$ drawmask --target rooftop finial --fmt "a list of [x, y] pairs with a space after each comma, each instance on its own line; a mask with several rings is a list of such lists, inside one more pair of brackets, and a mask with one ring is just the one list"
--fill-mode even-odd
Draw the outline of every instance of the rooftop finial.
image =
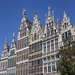
[[13, 35], [12, 42], [15, 42], [15, 33], [13, 31]]
[[36, 12], [34, 15], [34, 19], [33, 23], [36, 24], [37, 24], [38, 20], [38, 16]]
[[11, 42], [11, 47], [15, 47], [15, 33], [13, 31], [12, 43]]
[[24, 17], [26, 14], [26, 9], [24, 7], [22, 15]]
[[52, 15], [54, 20], [54, 10], [52, 10]]
[[15, 33], [13, 31], [13, 39], [15, 37]]
[[54, 10], [52, 10], [52, 16], [54, 16]]
[[48, 16], [50, 16], [50, 11], [51, 7], [49, 5], [48, 7]]
[[64, 12], [64, 17], [67, 17], [65, 10]]
[[70, 19], [67, 15], [65, 11], [64, 10], [64, 14], [63, 21], [67, 21], [70, 22]]
[[7, 48], [7, 37], [5, 37], [4, 45], [4, 49]]

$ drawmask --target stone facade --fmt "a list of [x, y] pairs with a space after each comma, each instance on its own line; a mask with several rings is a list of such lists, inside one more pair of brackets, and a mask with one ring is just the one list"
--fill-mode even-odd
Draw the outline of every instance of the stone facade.
[[0, 75], [7, 75], [7, 71], [8, 63], [8, 57], [9, 47], [7, 43], [7, 42], [6, 40], [4, 46], [3, 51], [1, 56], [0, 65]]
[[29, 39], [28, 41], [29, 37], [29, 36], [31, 29], [31, 25], [32, 23], [27, 19], [26, 15], [26, 11], [24, 8], [23, 12], [23, 16], [21, 21], [21, 25], [19, 30], [17, 43], [16, 54], [17, 55], [16, 58], [16, 75], [29, 75], [29, 61], [28, 57], [29, 51], [29, 45], [28, 47], [29, 43]]
[[0, 65], [0, 75], [16, 75], [16, 48], [15, 37], [13, 33], [13, 37], [12, 41], [11, 46], [8, 46], [8, 44], [6, 40], [4, 46], [3, 51], [1, 56]]
[[12, 41], [9, 52], [8, 59], [8, 66], [7, 71], [7, 75], [16, 75], [16, 46], [14, 33], [13, 32], [13, 37]]
[[63, 39], [66, 39], [72, 36], [74, 42], [75, 40], [75, 27], [70, 21], [69, 17], [67, 17], [67, 15], [64, 11], [64, 14], [62, 22], [59, 24], [54, 18], [54, 14], [55, 13], [51, 12], [50, 7], [48, 7], [48, 17], [46, 19], [45, 26], [44, 28], [42, 24], [41, 24], [37, 13], [35, 13], [33, 18], [33, 22], [29, 21], [27, 17], [26, 16], [26, 11], [24, 8], [22, 15], [21, 23], [18, 34], [17, 40], [15, 43], [15, 38], [13, 33], [13, 37], [12, 41], [11, 46], [8, 46], [6, 41], [5, 43], [3, 51], [0, 62], [0, 75], [60, 75], [59, 71], [58, 73], [57, 70], [57, 61], [59, 60], [59, 56], [57, 54], [60, 49], [61, 46], [63, 46]]

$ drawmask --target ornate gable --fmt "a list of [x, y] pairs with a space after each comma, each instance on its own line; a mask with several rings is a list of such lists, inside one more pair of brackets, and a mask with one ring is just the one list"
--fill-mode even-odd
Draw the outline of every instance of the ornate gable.
[[54, 11], [52, 11], [52, 16], [50, 12], [50, 7], [48, 7], [48, 18], [46, 19], [46, 23], [44, 33], [45, 37], [48, 37], [53, 35], [56, 34], [57, 30], [57, 28], [58, 24], [54, 21]]
[[2, 58], [7, 57], [8, 56], [9, 48], [7, 41], [7, 39], [5, 39], [4, 46], [2, 54]]
[[70, 22], [70, 18], [68, 17], [67, 16], [66, 12], [64, 10], [63, 22], [62, 20], [61, 26], [62, 24], [61, 29], [62, 39], [66, 39], [70, 37], [72, 37], [74, 41], [75, 37], [74, 38], [75, 35], [75, 31], [74, 33], [75, 29], [75, 26]]
[[62, 23], [62, 29], [66, 29], [73, 26], [72, 25], [70, 22], [70, 18], [66, 16], [68, 15], [66, 13], [64, 10], [64, 15]]
[[41, 23], [40, 25], [40, 20], [38, 19], [38, 15], [36, 13], [34, 16], [34, 19], [31, 31], [30, 36], [30, 42], [31, 42], [42, 39], [43, 32], [42, 27]]
[[32, 23], [27, 19], [26, 14], [26, 10], [24, 8], [23, 12], [22, 16], [23, 16], [21, 20], [21, 23], [20, 28], [18, 34], [18, 39], [19, 39], [25, 36], [28, 36], [31, 30], [31, 25]]

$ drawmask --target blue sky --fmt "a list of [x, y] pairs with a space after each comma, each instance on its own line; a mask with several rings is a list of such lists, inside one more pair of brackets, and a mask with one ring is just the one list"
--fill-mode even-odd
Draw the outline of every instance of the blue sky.
[[27, 11], [27, 16], [29, 20], [33, 21], [33, 16], [35, 12], [37, 12], [42, 24], [45, 25], [45, 21], [46, 17], [45, 14], [47, 14], [48, 8], [47, 10], [48, 6], [51, 6], [51, 11], [53, 8], [54, 12], [55, 19], [58, 18], [60, 23], [61, 19], [62, 21], [64, 10], [65, 10], [67, 14], [70, 18], [72, 23], [75, 24], [75, 7], [74, 9], [75, 4], [75, 0], [0, 0], [0, 54], [2, 51], [3, 46], [4, 42], [6, 36], [8, 39], [9, 45], [10, 43], [10, 42], [12, 39], [12, 34], [14, 31], [17, 39], [17, 33], [19, 29], [20, 24], [22, 16], [22, 11], [24, 7]]

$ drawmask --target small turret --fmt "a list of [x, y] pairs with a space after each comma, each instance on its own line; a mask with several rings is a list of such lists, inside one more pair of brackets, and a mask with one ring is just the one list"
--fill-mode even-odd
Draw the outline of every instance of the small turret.
[[51, 7], [49, 5], [48, 8], [48, 17], [46, 22], [49, 21], [54, 21], [54, 10], [51, 11]]
[[64, 14], [62, 24], [62, 29], [63, 29], [69, 28], [70, 24], [71, 26], [70, 19], [67, 15], [65, 11], [64, 10]]
[[15, 33], [13, 31], [13, 35], [12, 42], [15, 42]]
[[26, 9], [24, 7], [22, 14], [23, 17], [25, 17], [26, 13]]
[[13, 31], [13, 35], [11, 44], [11, 48], [14, 47], [15, 47], [15, 33]]
[[65, 11], [64, 12], [64, 18], [67, 18], [67, 15]]
[[38, 16], [36, 12], [34, 15], [34, 17], [33, 24], [37, 24], [38, 22]]
[[56, 34], [57, 28], [57, 24], [55, 20], [54, 19], [54, 10], [51, 11], [50, 9], [52, 8], [49, 6], [48, 7], [48, 16], [46, 20], [46, 23], [44, 32], [44, 36], [47, 36], [48, 37]]
[[52, 10], [52, 15], [54, 21], [54, 10]]
[[26, 20], [26, 11], [24, 7], [22, 14], [23, 17], [21, 21], [22, 25]]
[[49, 5], [48, 7], [48, 17], [52, 16], [51, 15], [51, 12], [50, 11], [51, 7]]
[[4, 46], [3, 50], [7, 49], [8, 47], [7, 38], [5, 38]]
[[64, 12], [63, 22], [69, 22], [70, 20], [68, 16], [67, 18], [67, 15], [65, 11]]

